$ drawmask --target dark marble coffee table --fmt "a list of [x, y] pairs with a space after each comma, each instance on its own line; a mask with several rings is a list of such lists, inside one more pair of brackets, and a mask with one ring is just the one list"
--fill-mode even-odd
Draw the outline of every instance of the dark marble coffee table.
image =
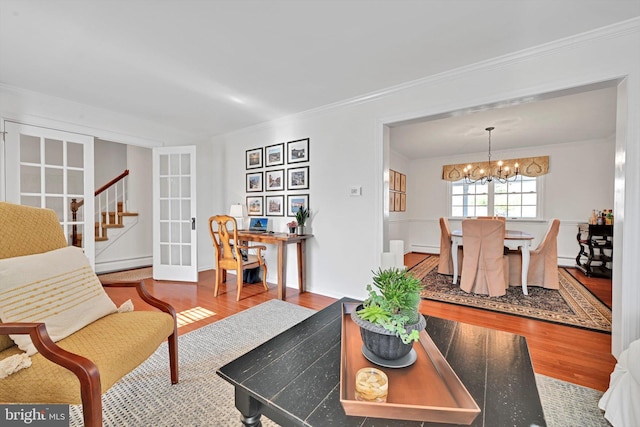
[[[435, 423], [353, 417], [345, 414], [340, 402], [340, 358], [342, 302], [354, 302], [350, 299], [342, 299], [221, 368], [216, 373], [235, 386], [236, 406], [243, 416], [243, 425], [259, 427], [262, 414], [283, 426], [427, 426], [440, 425]], [[426, 316], [426, 330], [483, 412], [470, 425], [488, 427], [513, 426], [546, 426], [526, 340], [521, 336], [453, 321]]]

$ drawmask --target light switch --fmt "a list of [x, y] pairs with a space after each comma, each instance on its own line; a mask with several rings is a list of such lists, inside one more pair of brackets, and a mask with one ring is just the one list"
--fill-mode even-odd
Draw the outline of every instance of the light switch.
[[350, 189], [350, 196], [361, 196], [362, 192], [362, 187], [360, 186], [352, 186]]

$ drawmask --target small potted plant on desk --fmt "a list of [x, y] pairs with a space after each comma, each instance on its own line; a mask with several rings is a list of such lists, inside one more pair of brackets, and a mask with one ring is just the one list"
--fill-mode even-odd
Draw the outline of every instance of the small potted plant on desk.
[[373, 357], [381, 358], [385, 361], [397, 361], [408, 358], [413, 347], [413, 343], [419, 340], [419, 332], [426, 327], [426, 319], [419, 313], [420, 293], [423, 288], [422, 282], [404, 269], [390, 268], [385, 270], [380, 269], [373, 275], [373, 285], [367, 284], [368, 297], [351, 315], [352, 320], [360, 327], [361, 334], [364, 345], [363, 352], [367, 358], [375, 363], [367, 352], [373, 353]]
[[296, 214], [297, 228], [297, 235], [304, 235], [305, 233], [305, 224], [309, 217], [310, 217], [310, 213], [309, 209], [302, 207], [301, 207], [297, 210]]
[[298, 225], [296, 221], [290, 221], [288, 224], [287, 222], [287, 226], [289, 230], [289, 234], [295, 234], [296, 232], [297, 225]]

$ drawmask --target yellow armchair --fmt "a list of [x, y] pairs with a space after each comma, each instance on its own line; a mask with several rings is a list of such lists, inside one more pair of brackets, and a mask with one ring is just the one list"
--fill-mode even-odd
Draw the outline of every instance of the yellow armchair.
[[[44, 322], [0, 322], [0, 361], [23, 352], [8, 335], [30, 335], [37, 352], [30, 356], [31, 366], [1, 379], [0, 403], [57, 403], [82, 404], [85, 426], [102, 426], [102, 406], [101, 395], [121, 378], [147, 359], [163, 341], [168, 340], [171, 383], [178, 383], [178, 362], [176, 314], [172, 306], [151, 296], [142, 282], [103, 283], [102, 286], [134, 287], [141, 298], [160, 311], [137, 311], [109, 314], [96, 320], [54, 343]], [[0, 202], [0, 257], [5, 269], [0, 274], [11, 274], [11, 258], [50, 253], [68, 246], [55, 211]], [[91, 280], [97, 280], [90, 267]], [[0, 313], [4, 313], [2, 304], [0, 300]]]

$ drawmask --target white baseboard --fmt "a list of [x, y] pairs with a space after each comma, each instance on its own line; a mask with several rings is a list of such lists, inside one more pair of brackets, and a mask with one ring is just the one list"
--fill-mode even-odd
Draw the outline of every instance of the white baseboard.
[[414, 245], [410, 245], [410, 249], [409, 252], [414, 252], [430, 254], [439, 254], [440, 250], [439, 246], [424, 245], [416, 244], [412, 244]]
[[95, 271], [97, 274], [132, 269], [149, 266], [153, 264], [153, 258], [150, 256], [146, 257], [139, 257], [130, 259], [118, 260], [96, 263], [95, 266]]
[[561, 267], [575, 267], [576, 263], [575, 257], [558, 256], [558, 266]]

